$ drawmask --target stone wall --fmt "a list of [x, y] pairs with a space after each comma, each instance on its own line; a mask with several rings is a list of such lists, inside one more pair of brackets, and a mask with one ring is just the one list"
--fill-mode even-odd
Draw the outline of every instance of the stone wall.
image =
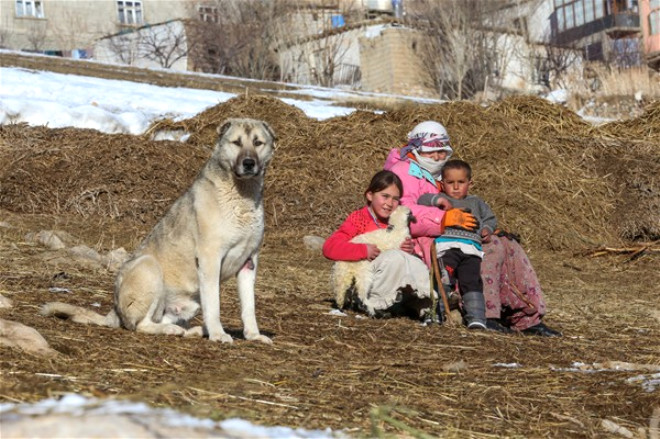
[[437, 98], [437, 94], [433, 88], [430, 76], [423, 68], [423, 39], [422, 35], [410, 29], [394, 27], [386, 27], [381, 30], [379, 34], [361, 37], [359, 41], [362, 79], [362, 90], [372, 92], [399, 94]]

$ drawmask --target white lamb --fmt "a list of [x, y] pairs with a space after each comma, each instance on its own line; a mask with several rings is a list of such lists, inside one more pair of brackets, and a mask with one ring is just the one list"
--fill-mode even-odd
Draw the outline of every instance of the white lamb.
[[[354, 293], [367, 307], [368, 314], [374, 316], [374, 310], [369, 308], [366, 300], [373, 281], [371, 272], [368, 268], [371, 262], [367, 260], [359, 261], [335, 261], [332, 271], [332, 284], [336, 302], [339, 308], [344, 308], [347, 304], [346, 294], [354, 284]], [[405, 240], [410, 237], [409, 226], [410, 222], [414, 220], [409, 208], [401, 205], [394, 210], [389, 219], [389, 223], [387, 229], [380, 229], [365, 233], [354, 237], [351, 242], [356, 243], [375, 244], [382, 252], [387, 250], [398, 249]], [[351, 296], [347, 300], [352, 301]]]

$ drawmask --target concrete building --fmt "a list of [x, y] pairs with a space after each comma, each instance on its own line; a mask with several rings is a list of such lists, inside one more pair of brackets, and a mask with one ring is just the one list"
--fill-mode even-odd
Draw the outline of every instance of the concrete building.
[[643, 46], [646, 63], [652, 68], [660, 71], [660, 0], [640, 0], [639, 4], [640, 10], [640, 20], [642, 28], [643, 40]]
[[572, 47], [582, 49], [585, 59], [589, 61], [603, 61], [612, 62], [623, 67], [640, 64], [643, 48], [639, 46], [642, 29], [640, 23], [639, 5], [637, 0], [553, 0], [554, 9], [550, 17], [550, 21], [552, 36], [550, 42], [556, 45]]
[[0, 46], [11, 49], [40, 52], [69, 56], [89, 56], [94, 42], [101, 37], [148, 24], [165, 22], [171, 19], [190, 16], [194, 3], [188, 0], [0, 0]]

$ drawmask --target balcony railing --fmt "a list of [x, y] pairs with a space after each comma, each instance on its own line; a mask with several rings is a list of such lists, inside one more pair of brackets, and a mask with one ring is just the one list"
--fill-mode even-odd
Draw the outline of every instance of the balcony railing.
[[564, 45], [568, 45], [589, 36], [603, 31], [613, 38], [620, 38], [641, 32], [639, 14], [625, 12], [606, 16], [591, 22], [559, 32], [557, 31], [556, 20], [553, 13], [551, 20], [553, 31], [553, 40], [555, 44]]
[[640, 31], [640, 18], [638, 13], [618, 13], [607, 17], [605, 17], [610, 19], [606, 31], [609, 36], [613, 38], [619, 38], [636, 33]]

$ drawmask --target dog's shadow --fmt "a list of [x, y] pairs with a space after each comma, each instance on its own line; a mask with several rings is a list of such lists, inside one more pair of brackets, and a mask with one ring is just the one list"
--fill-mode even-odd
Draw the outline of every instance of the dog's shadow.
[[[241, 329], [225, 329], [225, 332], [231, 336], [234, 340], [239, 340], [246, 341], [246, 340]], [[274, 332], [260, 330], [260, 334], [268, 337], [272, 339], [274, 338]], [[204, 338], [208, 338], [208, 334], [204, 334]]]
[[[191, 326], [201, 326], [203, 329], [203, 334], [202, 338], [208, 339], [208, 333], [205, 327], [202, 325], [201, 321], [196, 321], [192, 324], [182, 321], [176, 323], [189, 330]], [[225, 328], [225, 332], [229, 335], [235, 340], [246, 340], [241, 329], [231, 329]], [[272, 339], [275, 334], [270, 331], [260, 331], [261, 334], [266, 336]]]

